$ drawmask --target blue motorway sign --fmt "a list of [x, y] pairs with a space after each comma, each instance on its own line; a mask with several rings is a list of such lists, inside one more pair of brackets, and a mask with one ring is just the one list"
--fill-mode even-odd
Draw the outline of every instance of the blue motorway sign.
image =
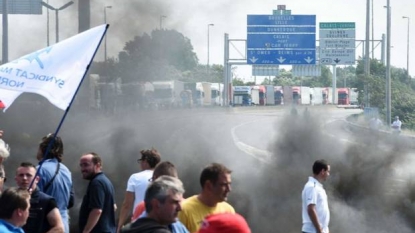
[[315, 28], [316, 22], [316, 16], [314, 15], [248, 15], [247, 19], [247, 23], [248, 27], [250, 25], [254, 26], [258, 25], [278, 25], [285, 26], [289, 25], [302, 26], [308, 26], [313, 25]]
[[255, 34], [248, 34], [247, 41], [247, 48], [253, 49], [264, 48], [270, 49], [275, 48], [296, 48], [311, 49], [315, 49], [316, 45], [316, 35], [314, 34]]
[[248, 33], [273, 33], [290, 33], [288, 32], [295, 33], [315, 33], [315, 28], [309, 27], [297, 27], [293, 26], [289, 27], [282, 27], [274, 25], [269, 25], [271, 26], [253, 27], [252, 26], [247, 28]]
[[283, 65], [304, 64], [315, 64], [316, 56], [316, 15], [248, 15], [247, 20], [247, 64], [279, 64]]
[[272, 64], [277, 65], [281, 64], [288, 65], [313, 64], [315, 64], [316, 50], [312, 49], [304, 50], [252, 50], [248, 51], [247, 56], [248, 57], [247, 62], [249, 64]]

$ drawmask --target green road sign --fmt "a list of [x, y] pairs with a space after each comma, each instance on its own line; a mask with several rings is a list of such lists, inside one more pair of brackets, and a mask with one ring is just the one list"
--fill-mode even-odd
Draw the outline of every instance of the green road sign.
[[334, 23], [328, 22], [324, 22], [326, 23], [320, 23], [320, 29], [355, 29], [355, 22], [332, 22]]

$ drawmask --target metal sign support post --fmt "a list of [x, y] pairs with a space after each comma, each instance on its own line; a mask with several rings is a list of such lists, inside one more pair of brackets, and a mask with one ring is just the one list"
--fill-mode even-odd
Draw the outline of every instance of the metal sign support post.
[[336, 64], [334, 64], [333, 67], [333, 78], [332, 93], [333, 93], [332, 96], [332, 103], [333, 105], [337, 104], [335, 102], [336, 97], [335, 99], [336, 96], [334, 95], [336, 95], [337, 77]]

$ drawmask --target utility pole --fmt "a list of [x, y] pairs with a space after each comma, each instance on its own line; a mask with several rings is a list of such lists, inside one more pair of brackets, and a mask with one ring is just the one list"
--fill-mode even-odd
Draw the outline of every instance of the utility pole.
[[2, 64], [4, 64], [8, 62], [8, 19], [7, 4], [8, 6], [7, 0], [3, 0], [2, 8], [3, 12], [2, 17], [3, 33], [2, 38], [3, 39], [2, 44]]
[[211, 26], [213, 26], [215, 25], [211, 23], [207, 25], [207, 73], [209, 77], [210, 66], [209, 68], [209, 54], [210, 56], [209, 52], [210, 53], [209, 49], [210, 51], [210, 35], [209, 31], [211, 30], [209, 30]]
[[[367, 81], [370, 75], [370, 57], [369, 53], [370, 43], [370, 9], [371, 3], [370, 5], [370, 0], [367, 0], [366, 23], [366, 32], [365, 51], [365, 61], [364, 65], [365, 75]], [[368, 83], [366, 83], [366, 89], [365, 93], [366, 99], [366, 106], [370, 107], [369, 90]]]
[[410, 17], [404, 16], [403, 15], [403, 19], [407, 19], [407, 80], [410, 86], [411, 82], [409, 72], [409, 47], [410, 31]]
[[391, 73], [391, 69], [390, 65], [391, 61], [391, 11], [390, 0], [387, 0], [387, 44], [386, 48], [387, 52], [386, 61], [386, 96], [387, 94], [386, 103], [386, 121], [389, 126], [391, 123]]
[[372, 1], [372, 59], [375, 59], [375, 21], [374, 19], [375, 15], [374, 8], [375, 8], [373, 4], [373, 0]]

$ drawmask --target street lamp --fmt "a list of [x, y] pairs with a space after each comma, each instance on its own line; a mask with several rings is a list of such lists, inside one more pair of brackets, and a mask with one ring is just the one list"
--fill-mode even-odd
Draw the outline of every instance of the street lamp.
[[160, 17], [160, 30], [162, 30], [163, 26], [162, 28], [163, 23], [163, 19], [167, 17], [168, 16], [162, 15]]
[[207, 72], [209, 76], [209, 56], [210, 44], [209, 40], [210, 40], [209, 30], [211, 26], [214, 26], [214, 24], [210, 23], [212, 24], [208, 24], [207, 27]]
[[410, 17], [404, 16], [401, 18], [406, 19], [407, 19], [407, 78], [409, 83], [410, 83], [409, 66], [409, 45], [410, 29]]
[[74, 3], [75, 2], [71, 1], [65, 4], [59, 8], [55, 8], [52, 6], [42, 1], [41, 4], [47, 8], [55, 11], [56, 19], [56, 43], [59, 42], [59, 17], [58, 13], [59, 11], [64, 9], [68, 7]]
[[[107, 37], [105, 34], [104, 49], [104, 62], [108, 61], [107, 60]], [[107, 8], [109, 9], [113, 7], [111, 6], [105, 6], [104, 9], [104, 24], [107, 24], [106, 10]]]

